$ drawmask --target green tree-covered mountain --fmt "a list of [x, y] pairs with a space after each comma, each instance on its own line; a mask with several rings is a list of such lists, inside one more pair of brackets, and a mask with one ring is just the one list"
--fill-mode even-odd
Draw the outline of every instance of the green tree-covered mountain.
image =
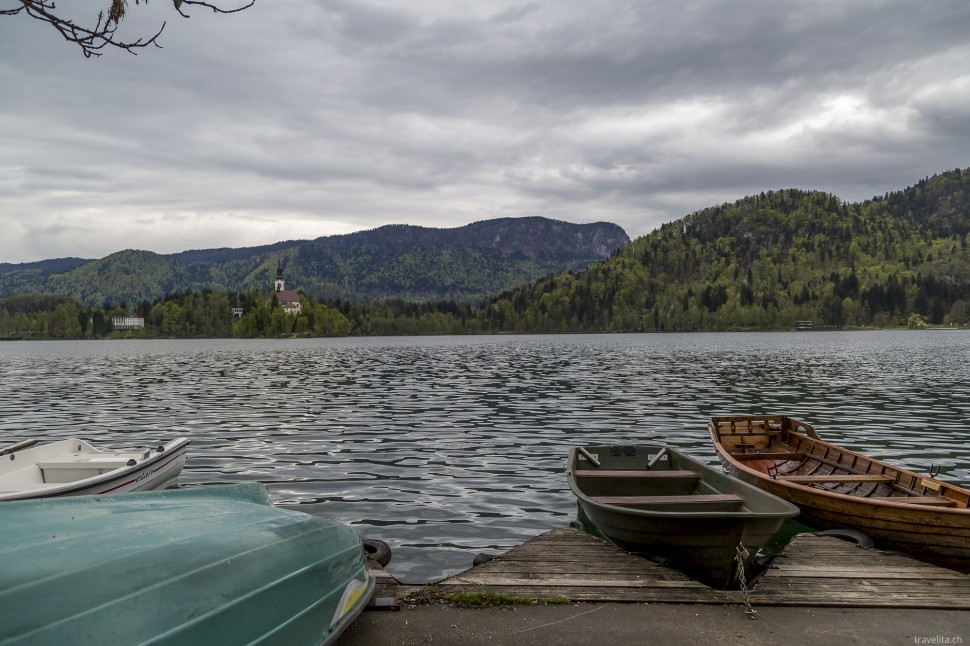
[[766, 329], [791, 329], [802, 319], [826, 327], [902, 325], [911, 322], [966, 324], [970, 321], [970, 169], [951, 171], [923, 180], [910, 188], [851, 205], [830, 194], [792, 189], [769, 192], [699, 211], [632, 242], [611, 258], [585, 270], [546, 277], [530, 285], [503, 293], [486, 307], [483, 315], [495, 329], [541, 332]]
[[544, 275], [582, 268], [605, 258], [630, 240], [620, 227], [607, 223], [578, 225], [541, 218], [506, 218], [485, 221], [454, 229], [435, 229], [398, 224], [369, 231], [308, 241], [289, 241], [256, 248], [195, 250], [165, 256], [146, 251], [125, 250], [99, 260], [60, 259], [22, 265], [0, 264], [0, 297], [21, 294], [55, 293], [71, 296], [92, 307], [109, 303], [133, 306], [178, 292], [207, 290], [233, 292], [271, 287], [279, 264], [283, 264], [288, 288], [299, 289], [315, 298], [366, 301], [388, 298], [420, 300], [464, 300], [478, 298], [533, 281]]
[[[188, 251], [181, 262], [143, 252], [127, 252], [46, 279], [76, 291], [98, 278], [116, 294], [132, 293], [141, 267], [150, 267], [152, 289], [175, 291], [185, 267], [215, 267], [229, 275], [231, 263], [256, 263], [249, 273], [259, 285], [248, 292], [209, 290], [183, 292], [138, 303], [137, 312], [147, 318], [143, 336], [222, 336], [441, 334], [523, 332], [612, 332], [768, 329], [793, 329], [800, 320], [825, 328], [876, 326], [970, 325], [970, 171], [953, 170], [918, 182], [909, 188], [851, 205], [827, 193], [790, 189], [764, 193], [696, 212], [623, 246], [609, 258], [580, 269], [548, 275], [484, 301], [327, 298], [300, 297], [305, 312], [295, 318], [279, 310], [267, 289], [278, 258], [297, 266], [301, 251], [307, 267], [323, 256], [334, 264], [353, 255], [344, 248], [320, 250], [307, 243], [281, 243], [258, 254], [258, 264], [241, 250]], [[32, 338], [75, 338], [110, 333], [105, 321], [123, 308], [99, 310], [59, 297], [23, 296], [0, 300], [0, 335], [26, 335]], [[434, 272], [441, 255], [453, 257], [470, 252], [445, 249], [424, 259], [415, 249], [433, 250], [434, 233], [413, 227], [392, 228], [395, 242], [381, 246], [366, 235], [353, 242], [356, 255], [380, 267], [381, 253], [397, 260], [381, 285], [415, 285]], [[546, 234], [515, 229], [524, 237], [503, 250], [504, 257], [525, 262], [542, 254], [527, 239]], [[475, 229], [481, 255], [489, 253], [487, 244], [502, 245], [510, 230]], [[233, 306], [246, 312], [234, 321], [227, 312]], [[104, 292], [83, 292], [93, 301], [106, 297]], [[359, 272], [371, 266], [361, 259]], [[609, 244], [598, 250], [609, 255]]]

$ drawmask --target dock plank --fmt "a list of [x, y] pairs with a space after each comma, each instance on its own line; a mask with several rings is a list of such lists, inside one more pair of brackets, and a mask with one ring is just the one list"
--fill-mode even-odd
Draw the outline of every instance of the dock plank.
[[851, 543], [833, 538], [803, 534], [795, 537], [782, 556], [775, 560], [776, 567], [768, 571], [755, 585], [751, 595], [752, 604], [785, 606], [866, 607], [933, 608], [942, 609], [970, 609], [970, 577], [961, 573], [931, 565], [903, 555], [872, 549], [862, 549]]
[[[487, 591], [536, 599], [568, 599], [576, 602], [707, 604], [742, 605], [742, 592], [713, 590], [672, 569], [628, 553], [603, 540], [572, 528], [557, 528], [539, 536], [483, 564], [439, 582], [437, 590], [446, 593], [461, 590]], [[863, 548], [836, 538], [802, 534], [795, 537], [782, 554], [774, 560], [774, 566], [753, 582], [750, 597], [752, 605], [865, 608], [913, 608], [970, 610], [970, 576], [931, 565], [902, 555]], [[379, 590], [394, 592], [393, 578], [385, 572], [379, 580]], [[415, 586], [400, 586], [401, 596], [422, 588]]]

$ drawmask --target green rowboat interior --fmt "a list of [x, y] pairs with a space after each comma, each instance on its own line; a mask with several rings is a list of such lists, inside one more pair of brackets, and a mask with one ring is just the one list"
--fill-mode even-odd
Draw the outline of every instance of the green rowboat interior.
[[0, 603], [4, 617], [0, 625], [0, 644], [42, 643], [155, 644], [316, 644], [333, 642], [369, 601], [374, 589], [374, 579], [368, 576], [361, 538], [351, 529], [331, 520], [274, 507], [259, 483], [104, 496], [84, 496], [8, 502], [0, 506], [0, 559]]
[[728, 476], [676, 449], [657, 445], [589, 446], [571, 449], [566, 468], [569, 486], [577, 498], [581, 524], [628, 551], [668, 561], [675, 568], [713, 587], [724, 588], [736, 585], [739, 553], [741, 562], [747, 565], [787, 518], [794, 517], [799, 511], [793, 505]]

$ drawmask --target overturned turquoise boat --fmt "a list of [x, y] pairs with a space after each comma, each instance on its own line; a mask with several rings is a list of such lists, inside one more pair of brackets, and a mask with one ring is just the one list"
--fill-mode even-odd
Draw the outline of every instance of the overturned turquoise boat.
[[368, 575], [362, 540], [352, 529], [324, 518], [274, 507], [261, 484], [252, 483], [106, 496], [86, 496], [10, 502], [0, 504], [0, 609], [0, 644], [42, 643], [157, 644], [324, 644], [335, 641], [372, 598], [375, 580]]

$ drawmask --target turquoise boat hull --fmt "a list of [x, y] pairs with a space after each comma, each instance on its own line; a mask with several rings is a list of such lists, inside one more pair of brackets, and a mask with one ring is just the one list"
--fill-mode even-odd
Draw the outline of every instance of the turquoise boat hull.
[[374, 591], [374, 579], [368, 575], [362, 541], [352, 529], [321, 517], [274, 507], [261, 484], [253, 483], [106, 496], [85, 496], [5, 503], [0, 506], [0, 609], [0, 644], [140, 644], [318, 644], [333, 642], [368, 603]]

